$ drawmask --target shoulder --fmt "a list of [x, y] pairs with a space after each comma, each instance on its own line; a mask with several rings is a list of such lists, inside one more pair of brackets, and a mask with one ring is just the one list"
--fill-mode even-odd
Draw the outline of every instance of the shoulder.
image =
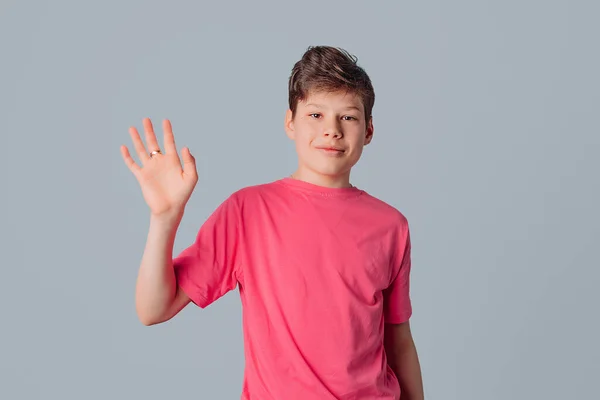
[[279, 186], [279, 181], [273, 181], [269, 182], [251, 185], [243, 187], [237, 190], [231, 194], [230, 199], [240, 202], [251, 200], [254, 198], [263, 196], [270, 193], [280, 190]]
[[279, 181], [269, 182], [245, 186], [233, 192], [225, 201], [234, 204], [239, 209], [251, 207], [265, 202], [265, 200], [281, 192], [281, 186]]
[[386, 221], [402, 229], [408, 229], [408, 221], [406, 216], [398, 208], [387, 202], [363, 190], [362, 202], [367, 212], [375, 215], [378, 219]]

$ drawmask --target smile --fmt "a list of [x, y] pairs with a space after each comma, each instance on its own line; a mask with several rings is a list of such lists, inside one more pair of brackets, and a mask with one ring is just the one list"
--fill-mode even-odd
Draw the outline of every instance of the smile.
[[340, 148], [336, 147], [324, 146], [318, 146], [317, 149], [328, 152], [335, 152], [339, 153], [344, 152], [344, 150]]
[[344, 150], [342, 149], [337, 148], [333, 147], [317, 147], [317, 151], [318, 150], [326, 155], [331, 156], [340, 156], [344, 154]]

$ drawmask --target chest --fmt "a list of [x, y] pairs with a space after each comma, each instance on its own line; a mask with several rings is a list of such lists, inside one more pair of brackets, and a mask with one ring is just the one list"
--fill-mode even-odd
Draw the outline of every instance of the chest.
[[368, 303], [389, 285], [391, 276], [391, 249], [388, 230], [385, 225], [369, 222], [367, 218], [340, 210], [322, 209], [315, 208], [309, 212], [298, 213], [293, 210], [280, 210], [278, 215], [261, 217], [261, 223], [253, 224], [244, 232], [243, 241], [245, 258], [244, 265], [246, 285], [260, 286], [263, 291], [273, 287], [283, 288], [287, 291], [301, 297], [330, 292], [347, 293]]

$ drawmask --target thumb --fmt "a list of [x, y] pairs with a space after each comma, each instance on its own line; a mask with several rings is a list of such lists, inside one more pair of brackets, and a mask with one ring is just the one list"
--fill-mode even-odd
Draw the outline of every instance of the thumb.
[[196, 163], [195, 158], [187, 147], [184, 147], [182, 150], [183, 170], [185, 174], [194, 175], [196, 174]]

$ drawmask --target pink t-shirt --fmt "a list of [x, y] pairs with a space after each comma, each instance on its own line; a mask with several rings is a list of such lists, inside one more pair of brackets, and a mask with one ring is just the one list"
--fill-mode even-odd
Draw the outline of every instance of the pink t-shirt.
[[273, 182], [244, 188], [234, 193], [220, 205], [201, 227], [194, 243], [175, 258], [174, 265], [178, 283], [195, 304], [204, 308], [239, 285], [243, 314], [245, 365], [242, 400], [400, 399], [399, 383], [387, 362], [384, 346], [384, 323], [401, 323], [408, 320], [412, 312], [409, 294], [410, 240], [407, 220], [397, 209], [357, 188], [327, 188], [291, 178], [284, 178]]

